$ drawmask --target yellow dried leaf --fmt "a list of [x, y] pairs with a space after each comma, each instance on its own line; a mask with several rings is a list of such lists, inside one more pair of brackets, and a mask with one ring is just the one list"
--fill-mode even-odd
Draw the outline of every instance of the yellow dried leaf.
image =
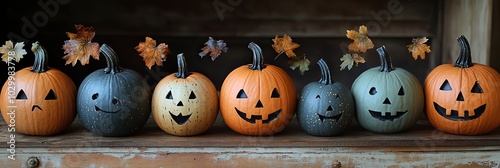
[[419, 56], [421, 59], [425, 59], [425, 54], [431, 52], [430, 48], [431, 47], [426, 44], [425, 43], [429, 40], [425, 37], [421, 37], [423, 38], [413, 38], [412, 40], [412, 44], [408, 45], [407, 45], [409, 52], [413, 53], [412, 54], [412, 57], [416, 60], [417, 60]]
[[28, 53], [23, 49], [24, 45], [24, 42], [19, 42], [14, 45], [12, 41], [8, 40], [1, 48], [0, 46], [0, 53], [3, 54], [2, 57], [2, 61], [6, 62], [7, 63], [13, 60], [15, 60], [15, 62], [19, 62], [22, 57]]
[[304, 72], [309, 70], [310, 61], [307, 59], [305, 55], [303, 55], [299, 57], [301, 58], [295, 57], [297, 58], [293, 59], [289, 60], [288, 64], [289, 64], [291, 69], [294, 70], [297, 68], [299, 68], [299, 70], [302, 76], [304, 73]]

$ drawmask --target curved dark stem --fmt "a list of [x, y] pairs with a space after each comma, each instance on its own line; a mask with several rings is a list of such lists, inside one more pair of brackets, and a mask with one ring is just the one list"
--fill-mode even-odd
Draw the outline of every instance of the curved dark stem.
[[35, 58], [33, 66], [31, 69], [31, 71], [38, 73], [42, 73], [47, 71], [49, 69], [47, 65], [47, 53], [43, 46], [40, 45], [38, 41], [34, 43], [33, 43], [31, 49], [35, 56]]
[[250, 44], [249, 42], [248, 48], [252, 50], [253, 52], [253, 61], [252, 65], [249, 66], [250, 69], [255, 70], [261, 70], [265, 68], [263, 54], [262, 56], [262, 51], [260, 47], [256, 44], [252, 42]]
[[385, 46], [383, 46], [381, 47], [376, 49], [380, 57], [381, 62], [381, 66], [380, 71], [390, 72], [390, 71], [394, 70], [394, 66], [393, 68], [391, 58]]
[[175, 77], [179, 78], [183, 78], [184, 79], [188, 77], [189, 75], [188, 69], [186, 63], [185, 58], [183, 53], [181, 53], [177, 55], [178, 71], [175, 75]]
[[461, 35], [457, 40], [459, 44], [461, 51], [460, 49], [460, 53], [455, 63], [454, 64], [455, 67], [465, 68], [472, 67], [473, 65], [472, 61], [470, 48], [469, 43], [465, 36], [463, 35]]
[[333, 84], [331, 74], [328, 66], [324, 60], [322, 59], [320, 59], [317, 64], [320, 66], [321, 72], [321, 78], [319, 82], [326, 85]]
[[115, 51], [106, 44], [103, 44], [100, 48], [101, 54], [102, 52], [105, 57], [107, 62], [107, 66], [104, 70], [104, 71], [106, 74], [111, 73], [113, 74], [118, 73], [122, 71], [122, 69], [119, 65], [119, 62], [117, 57]]

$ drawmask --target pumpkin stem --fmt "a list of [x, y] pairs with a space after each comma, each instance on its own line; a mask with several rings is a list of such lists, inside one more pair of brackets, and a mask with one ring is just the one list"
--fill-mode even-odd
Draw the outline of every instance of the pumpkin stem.
[[471, 55], [470, 46], [468, 41], [464, 35], [461, 35], [457, 40], [461, 49], [460, 52], [460, 53], [455, 63], [454, 64], [455, 67], [466, 68], [472, 67], [473, 65]]
[[328, 66], [324, 60], [322, 59], [320, 59], [317, 64], [318, 64], [321, 70], [321, 80], [320, 78], [319, 82], [326, 85], [333, 84], [331, 74]]
[[183, 78], [184, 79], [188, 77], [189, 75], [188, 69], [186, 63], [185, 58], [183, 53], [181, 53], [177, 55], [178, 71], [175, 75], [175, 77], [179, 78]]
[[40, 45], [38, 41], [34, 43], [33, 43], [31, 49], [35, 56], [34, 64], [33, 65], [31, 69], [32, 72], [41, 73], [45, 72], [49, 69], [47, 65], [47, 53], [44, 47]]
[[249, 42], [248, 48], [252, 50], [253, 52], [253, 61], [252, 65], [249, 66], [250, 69], [255, 70], [261, 70], [265, 68], [266, 66], [264, 64], [264, 59], [263, 57], [261, 48], [256, 44], [252, 42], [250, 44]]
[[376, 49], [380, 57], [381, 62], [380, 71], [390, 72], [390, 71], [394, 70], [394, 66], [393, 68], [391, 58], [385, 46], [383, 46]]
[[101, 53], [105, 56], [107, 64], [107, 66], [104, 70], [104, 71], [106, 74], [111, 73], [113, 74], [118, 73], [122, 71], [122, 69], [119, 65], [119, 62], [117, 57], [115, 51], [106, 44], [103, 44], [100, 48]]

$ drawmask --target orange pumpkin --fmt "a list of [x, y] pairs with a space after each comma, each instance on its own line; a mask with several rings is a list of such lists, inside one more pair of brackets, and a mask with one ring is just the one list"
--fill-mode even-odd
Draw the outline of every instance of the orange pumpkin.
[[500, 105], [497, 101], [500, 100], [500, 74], [490, 67], [476, 63], [472, 63], [469, 43], [465, 37], [461, 36], [458, 40], [461, 50], [459, 57], [454, 64], [447, 64], [441, 65], [432, 70], [424, 82], [424, 86], [426, 101], [427, 115], [431, 124], [438, 129], [445, 132], [453, 134], [474, 135], [487, 133], [497, 128], [499, 125], [500, 112], [498, 112]]
[[293, 117], [296, 109], [296, 102], [297, 100], [296, 89], [292, 80], [283, 70], [275, 66], [263, 63], [263, 59], [262, 52], [259, 46], [252, 42], [248, 46], [253, 52], [253, 64], [248, 65], [244, 65], [234, 70], [227, 76], [222, 85], [220, 95], [220, 110], [225, 123], [233, 130], [244, 135], [271, 135], [283, 130]]
[[[3, 85], [0, 97], [2, 97], [1, 109], [4, 120], [9, 124], [11, 116], [11, 110], [15, 110], [15, 131], [23, 134], [32, 135], [51, 135], [56, 134], [66, 129], [73, 121], [76, 116], [76, 87], [71, 79], [64, 73], [56, 69], [47, 67], [47, 57], [45, 49], [36, 42], [33, 45], [32, 50], [35, 54], [35, 58], [34, 65], [20, 70], [15, 73], [14, 78], [16, 83], [13, 85], [8, 81]], [[16, 90], [10, 90], [13, 86]]]

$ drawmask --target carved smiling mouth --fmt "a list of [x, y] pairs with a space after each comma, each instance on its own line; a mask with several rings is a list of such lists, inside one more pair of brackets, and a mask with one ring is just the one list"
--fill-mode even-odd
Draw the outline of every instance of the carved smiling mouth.
[[397, 119], [404, 115], [408, 112], [408, 110], [404, 111], [398, 111], [397, 110], [396, 115], [392, 116], [391, 113], [392, 112], [385, 112], [385, 116], [382, 116], [382, 112], [370, 110], [367, 110], [370, 112], [371, 116], [379, 120], [384, 121], [394, 121], [392, 120]]
[[181, 125], [185, 124], [188, 120], [190, 118], [191, 114], [184, 116], [183, 117], [182, 113], [180, 113], [177, 115], [172, 114], [169, 110], [170, 117], [171, 116], [175, 122], [179, 125]]
[[[334, 114], [336, 115], [330, 116], [322, 115], [318, 113], [316, 113], [318, 116], [321, 122], [322, 122], [326, 119], [332, 119], [336, 121], [337, 122], [338, 122], [342, 115], [342, 113]], [[333, 108], [330, 106], [329, 106], [325, 114], [326, 114], [331, 111], [333, 111]]]
[[116, 113], [122, 110], [121, 107], [119, 110], [115, 111], [109, 111], [103, 110], [98, 107], [96, 106], [98, 105], [95, 105], [95, 109], [96, 111], [100, 111], [106, 113]]
[[262, 119], [262, 115], [251, 115], [250, 119], [246, 118], [246, 113], [242, 112], [235, 107], [236, 112], [237, 112], [240, 117], [241, 118], [246, 121], [250, 123], [255, 124], [256, 122], [256, 120], [262, 120], [262, 121], [263, 124], [268, 124], [274, 120], [278, 117], [282, 110], [283, 109], [280, 109], [268, 115], [268, 119], [267, 120], [263, 120]]
[[486, 104], [484, 104], [475, 109], [474, 110], [474, 115], [472, 116], [471, 117], [468, 110], [465, 110], [464, 112], [464, 116], [459, 116], [458, 111], [459, 110], [451, 110], [451, 114], [449, 115], [446, 114], [446, 109], [441, 106], [435, 102], [434, 101], [434, 106], [436, 111], [442, 116], [450, 120], [459, 121], [463, 121], [472, 120], [477, 118], [481, 116], [484, 112], [486, 108]]
[[32, 111], [36, 110], [34, 109], [37, 108], [41, 111], [43, 111], [41, 107], [37, 105], [33, 105], [32, 107]]

